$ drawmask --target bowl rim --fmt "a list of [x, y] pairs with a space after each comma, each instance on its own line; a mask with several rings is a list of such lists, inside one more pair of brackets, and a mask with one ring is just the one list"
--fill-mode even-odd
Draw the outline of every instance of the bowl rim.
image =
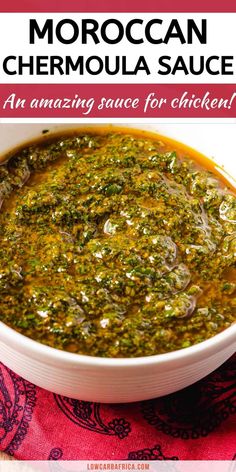
[[147, 356], [128, 358], [119, 358], [99, 357], [74, 353], [57, 349], [41, 343], [30, 338], [16, 331], [0, 321], [0, 342], [12, 347], [13, 350], [22, 352], [25, 356], [30, 354], [36, 360], [40, 359], [49, 364], [57, 365], [59, 360], [61, 366], [62, 364], [76, 367], [81, 366], [94, 367], [121, 368], [126, 368], [159, 365], [166, 365], [170, 364], [172, 368], [174, 363], [185, 365], [193, 362], [195, 358], [199, 361], [202, 358], [213, 355], [235, 343], [236, 349], [236, 322], [221, 332], [210, 338], [195, 345], [166, 353]]

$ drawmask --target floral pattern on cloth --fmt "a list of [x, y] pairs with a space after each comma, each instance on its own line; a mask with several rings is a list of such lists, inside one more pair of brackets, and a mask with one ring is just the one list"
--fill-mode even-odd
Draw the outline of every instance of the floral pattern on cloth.
[[0, 450], [20, 460], [189, 460], [236, 460], [236, 354], [213, 373], [193, 385], [173, 394], [157, 399], [131, 404], [116, 404], [110, 405], [71, 399], [57, 395], [42, 389], [21, 378], [5, 366], [0, 363]]

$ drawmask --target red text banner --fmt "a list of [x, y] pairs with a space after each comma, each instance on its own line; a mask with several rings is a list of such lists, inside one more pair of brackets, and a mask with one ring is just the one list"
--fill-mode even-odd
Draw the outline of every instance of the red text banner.
[[183, 117], [196, 118], [236, 118], [236, 86], [232, 84], [121, 84], [99, 84], [95, 85], [87, 84], [0, 84], [0, 117], [9, 118], [38, 118], [42, 117], [51, 118], [161, 118]]

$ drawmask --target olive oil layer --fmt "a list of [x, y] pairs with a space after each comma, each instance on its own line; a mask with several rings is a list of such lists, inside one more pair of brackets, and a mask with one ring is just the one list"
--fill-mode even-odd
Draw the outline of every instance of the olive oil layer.
[[231, 325], [236, 319], [235, 289], [236, 213], [236, 195], [215, 172], [201, 166], [191, 158], [191, 154], [152, 137], [118, 132], [79, 134], [56, 138], [50, 142], [32, 144], [19, 151], [0, 167], [0, 200], [2, 207], [0, 214], [0, 320], [16, 330], [36, 340], [54, 347], [77, 353], [106, 357], [132, 357], [158, 354], [190, 346], [213, 336]]

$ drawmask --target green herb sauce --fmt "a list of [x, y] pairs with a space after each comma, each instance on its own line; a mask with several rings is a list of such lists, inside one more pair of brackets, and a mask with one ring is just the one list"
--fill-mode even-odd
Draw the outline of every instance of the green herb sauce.
[[2, 205], [0, 216], [0, 320], [32, 339], [57, 348], [77, 353], [106, 357], [132, 357], [153, 355], [191, 346], [213, 336], [231, 325], [236, 319], [236, 271], [235, 264], [236, 242], [236, 197], [234, 191], [214, 172], [201, 166], [187, 153], [153, 137], [123, 132], [95, 132], [91, 134], [77, 134], [56, 138], [52, 141], [32, 144], [20, 150], [0, 167], [0, 201]]

